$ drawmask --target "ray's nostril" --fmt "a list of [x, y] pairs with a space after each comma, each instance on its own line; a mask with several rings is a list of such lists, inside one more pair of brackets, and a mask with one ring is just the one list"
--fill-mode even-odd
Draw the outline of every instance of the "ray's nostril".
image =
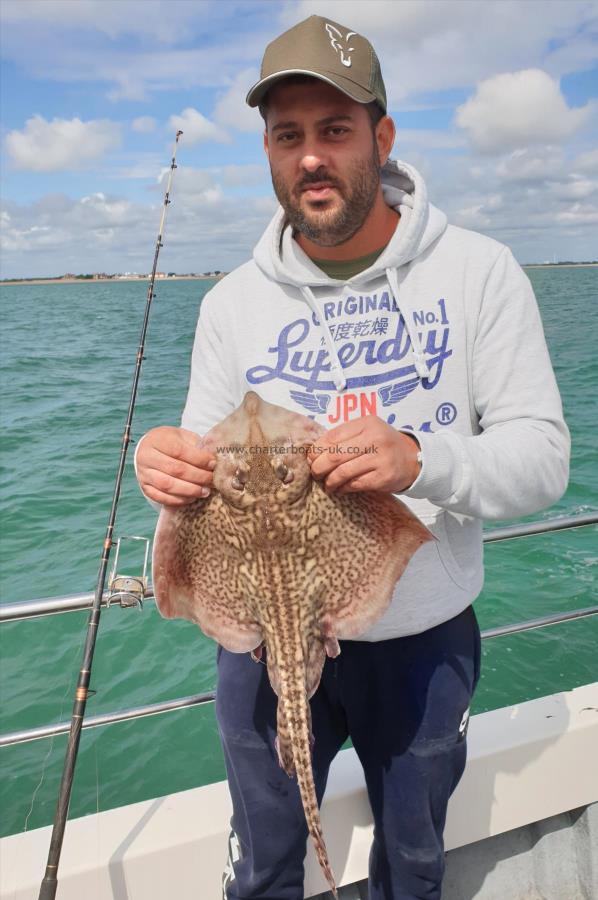
[[246, 483], [248, 479], [249, 472], [248, 467], [244, 466], [239, 466], [236, 470], [234, 475], [231, 481], [232, 486], [237, 490], [243, 490]]
[[281, 459], [277, 461], [273, 461], [272, 464], [274, 471], [277, 476], [284, 484], [288, 484], [292, 482], [294, 477], [293, 473]]

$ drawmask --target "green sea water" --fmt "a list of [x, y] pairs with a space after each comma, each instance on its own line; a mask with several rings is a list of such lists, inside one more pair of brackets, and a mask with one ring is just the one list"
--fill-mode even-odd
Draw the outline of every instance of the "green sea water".
[[[98, 283], [2, 287], [2, 372], [3, 516], [0, 565], [3, 602], [94, 590], [109, 510], [147, 286], [143, 283]], [[201, 707], [83, 732], [70, 810], [73, 817], [223, 779], [224, 775], [212, 704]], [[88, 705], [90, 715], [208, 690], [214, 686], [215, 645], [188, 622], [162, 620], [151, 602], [141, 611], [113, 608], [102, 614]], [[596, 464], [598, 268], [528, 270], [535, 287], [573, 441], [571, 480], [565, 498], [537, 518], [587, 511], [598, 507], [598, 468]], [[596, 603], [598, 544], [594, 527], [486, 546], [486, 586], [475, 607], [482, 628]], [[69, 719], [88, 613], [73, 613], [0, 626], [1, 732]], [[598, 617], [485, 642], [482, 676], [473, 710], [479, 712], [577, 686], [598, 679]], [[182, 281], [159, 284], [152, 313], [134, 426], [134, 436], [158, 424], [178, 424], [188, 382], [190, 352], [200, 301], [211, 282]], [[65, 736], [6, 748], [2, 754], [2, 835], [52, 822], [66, 743]], [[137, 490], [130, 452], [115, 533], [152, 536], [157, 516]], [[123, 569], [139, 569], [138, 560], [128, 555]]]

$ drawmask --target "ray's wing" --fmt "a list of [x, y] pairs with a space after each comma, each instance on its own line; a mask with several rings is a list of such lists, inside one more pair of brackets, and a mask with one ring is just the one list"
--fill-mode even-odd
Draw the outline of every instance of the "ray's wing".
[[246, 652], [257, 648], [263, 639], [261, 628], [253, 613], [247, 598], [257, 592], [241, 548], [239, 533], [233, 529], [226, 504], [221, 495], [223, 482], [218, 489], [220, 467], [224, 473], [227, 465], [234, 465], [233, 446], [245, 447], [250, 438], [250, 423], [257, 415], [266, 435], [300, 445], [313, 442], [324, 429], [306, 417], [265, 402], [252, 392], [248, 392], [240, 406], [199, 440], [199, 445], [215, 453], [218, 461], [214, 474], [214, 489], [210, 497], [179, 508], [162, 508], [155, 535], [152, 564], [154, 591], [159, 611], [166, 617], [181, 617], [196, 622], [204, 632], [232, 652]]
[[353, 493], [340, 496], [326, 494], [320, 484], [314, 482], [307, 518], [310, 546], [308, 551], [317, 561], [309, 588], [318, 592], [320, 599], [320, 622], [324, 638], [356, 638], [374, 624], [388, 608], [396, 584], [416, 550], [434, 537], [413, 513], [400, 501], [391, 495], [372, 492]]
[[242, 568], [233, 543], [226, 539], [229, 526], [222, 498], [216, 492], [205, 500], [198, 500], [182, 508], [161, 509], [154, 541], [152, 564], [154, 593], [159, 610], [165, 618], [181, 617], [196, 622], [204, 633], [232, 652], [245, 652], [255, 649], [262, 641], [261, 630], [246, 602]]

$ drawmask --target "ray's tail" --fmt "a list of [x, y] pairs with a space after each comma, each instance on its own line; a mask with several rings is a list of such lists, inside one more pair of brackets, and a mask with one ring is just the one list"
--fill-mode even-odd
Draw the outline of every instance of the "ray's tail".
[[282, 677], [280, 685], [277, 720], [277, 747], [281, 766], [289, 776], [296, 775], [309, 833], [312, 839], [318, 861], [335, 898], [338, 896], [335, 880], [330, 865], [322, 830], [312, 768], [311, 749], [311, 712], [303, 678], [289, 679]]

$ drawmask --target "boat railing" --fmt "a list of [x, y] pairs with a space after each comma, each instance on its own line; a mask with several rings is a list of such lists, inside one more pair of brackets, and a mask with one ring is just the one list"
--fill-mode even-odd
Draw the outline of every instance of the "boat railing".
[[[80, 593], [66, 596], [0, 604], [0, 624], [51, 615], [89, 609], [93, 602], [94, 593]], [[82, 727], [86, 729], [197, 706], [211, 702], [215, 699], [215, 691], [209, 691], [174, 699], [130, 708], [126, 708], [109, 713], [85, 717]], [[598, 511], [572, 515], [487, 530], [483, 536], [484, 544], [598, 524]], [[598, 614], [598, 605], [566, 611], [492, 628], [480, 632], [483, 640], [524, 632]], [[0, 736], [0, 747], [23, 743], [70, 732], [70, 718], [68, 721], [7, 733]], [[118, 594], [106, 592], [101, 605], [107, 608], [119, 604]], [[152, 588], [149, 584], [143, 600], [153, 600]], [[130, 599], [123, 599], [122, 606], [131, 607]]]

